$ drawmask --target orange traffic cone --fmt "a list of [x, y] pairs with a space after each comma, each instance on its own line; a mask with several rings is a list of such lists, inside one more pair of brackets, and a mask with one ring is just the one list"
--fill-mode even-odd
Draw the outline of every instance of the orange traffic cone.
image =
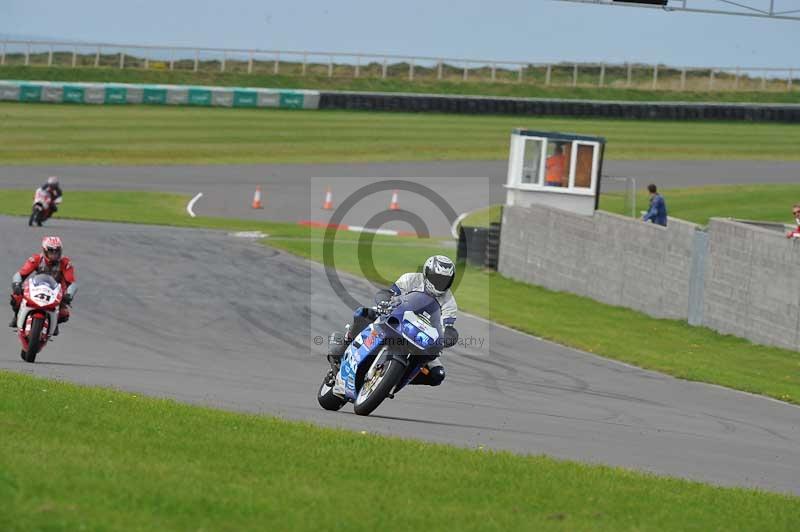
[[332, 210], [333, 206], [332, 191], [330, 187], [327, 187], [324, 202], [322, 208], [324, 210]]
[[399, 210], [400, 208], [398, 198], [398, 191], [394, 190], [392, 194], [389, 210]]
[[261, 186], [256, 186], [256, 188], [253, 199], [252, 204], [252, 209], [263, 209], [262, 200], [262, 195]]

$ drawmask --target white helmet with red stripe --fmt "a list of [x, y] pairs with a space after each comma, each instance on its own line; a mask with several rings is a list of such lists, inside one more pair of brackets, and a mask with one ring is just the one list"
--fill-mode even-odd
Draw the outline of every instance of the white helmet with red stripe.
[[47, 184], [55, 186], [59, 184], [59, 180], [57, 176], [49, 176], [47, 180]]
[[45, 236], [42, 241], [42, 253], [48, 265], [52, 266], [56, 264], [60, 261], [62, 254], [62, 240], [57, 236]]

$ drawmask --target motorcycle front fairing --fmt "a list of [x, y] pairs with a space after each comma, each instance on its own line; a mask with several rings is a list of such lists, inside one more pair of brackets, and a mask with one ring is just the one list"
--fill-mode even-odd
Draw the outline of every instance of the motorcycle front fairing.
[[381, 351], [381, 347], [401, 346], [403, 356], [394, 356], [397, 360], [407, 366], [407, 370], [403, 378], [393, 391], [397, 392], [410, 382], [419, 372], [424, 364], [433, 359], [439, 353], [441, 333], [441, 310], [437, 300], [422, 292], [410, 292], [397, 298], [397, 304], [389, 314], [382, 316], [359, 333], [345, 352], [340, 370], [340, 375], [345, 384], [345, 397], [353, 402], [358, 394], [358, 381], [363, 378], [366, 369], [359, 374], [359, 368], [367, 361], [371, 362]]
[[52, 276], [45, 274], [36, 274], [25, 281], [24, 295], [17, 316], [17, 327], [22, 341], [27, 335], [33, 313], [40, 312], [46, 315], [48, 323], [47, 335], [51, 336], [55, 330], [60, 304], [63, 296], [60, 284]]

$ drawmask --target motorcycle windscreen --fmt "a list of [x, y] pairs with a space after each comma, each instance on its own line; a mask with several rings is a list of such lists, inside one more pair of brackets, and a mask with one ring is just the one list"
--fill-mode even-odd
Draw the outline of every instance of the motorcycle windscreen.
[[58, 288], [59, 284], [53, 277], [47, 274], [37, 274], [30, 279], [30, 287], [47, 287], [54, 290]]
[[441, 335], [441, 308], [437, 300], [424, 292], [410, 292], [399, 297], [401, 303], [392, 311], [392, 315], [398, 318], [402, 322], [404, 314], [410, 311], [426, 321]]

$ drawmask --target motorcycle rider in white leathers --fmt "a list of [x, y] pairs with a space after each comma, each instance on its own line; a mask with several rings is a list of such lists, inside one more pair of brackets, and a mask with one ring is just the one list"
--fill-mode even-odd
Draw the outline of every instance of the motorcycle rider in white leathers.
[[[455, 277], [455, 265], [447, 256], [437, 255], [426, 259], [422, 273], [405, 273], [386, 292], [386, 297], [397, 296], [415, 291], [426, 293], [436, 299], [441, 308], [441, 312], [444, 347], [452, 346], [459, 336], [454, 326], [457, 317], [458, 307], [450, 288]], [[361, 307], [354, 312], [353, 326], [343, 335], [337, 332], [332, 333], [329, 339], [329, 352], [328, 359], [336, 376], [336, 385], [332, 393], [344, 396], [344, 385], [338, 372], [342, 357], [353, 338], [352, 334], [357, 334], [378, 317], [372, 308]], [[444, 367], [438, 357], [428, 363], [410, 384], [418, 384], [437, 386], [442, 383], [445, 377]]]

